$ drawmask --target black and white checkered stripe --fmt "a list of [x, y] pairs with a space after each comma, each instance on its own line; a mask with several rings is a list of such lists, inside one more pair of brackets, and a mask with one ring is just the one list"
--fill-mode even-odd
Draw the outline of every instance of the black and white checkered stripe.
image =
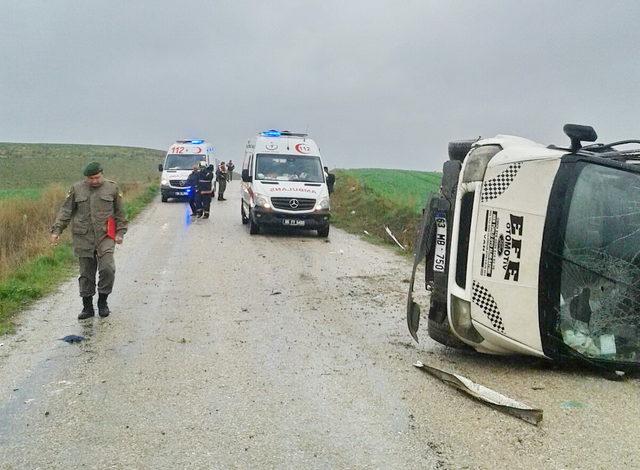
[[504, 334], [504, 328], [500, 312], [496, 303], [489, 291], [478, 283], [474, 281], [472, 291], [472, 301], [481, 308], [495, 329]]
[[483, 185], [481, 197], [481, 202], [485, 202], [496, 198], [502, 194], [509, 186], [514, 179], [522, 165], [520, 162], [512, 164], [497, 176], [488, 181]]

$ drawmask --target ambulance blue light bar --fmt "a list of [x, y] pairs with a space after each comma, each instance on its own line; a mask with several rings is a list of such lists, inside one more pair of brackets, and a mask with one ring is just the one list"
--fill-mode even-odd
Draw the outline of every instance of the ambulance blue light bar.
[[270, 129], [272, 130], [265, 131], [261, 133], [262, 136], [269, 137], [279, 137], [281, 136], [281, 132], [276, 130]]
[[195, 140], [191, 140], [191, 143], [194, 144], [201, 144], [205, 141], [201, 139], [197, 139]]
[[195, 144], [200, 144], [204, 143], [204, 140], [202, 139], [189, 139], [187, 140], [178, 140], [177, 143], [183, 143], [190, 144], [188, 143]]

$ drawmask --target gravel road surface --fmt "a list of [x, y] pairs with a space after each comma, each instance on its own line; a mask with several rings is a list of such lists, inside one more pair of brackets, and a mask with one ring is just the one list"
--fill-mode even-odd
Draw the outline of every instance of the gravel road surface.
[[[306, 232], [271, 232], [251, 237], [240, 221], [239, 182], [231, 182], [227, 202], [214, 201], [212, 220], [190, 220], [186, 203], [154, 203], [137, 219], [116, 255], [118, 270], [110, 318], [77, 321], [80, 305], [75, 279], [65, 282], [56, 293], [21, 314], [17, 334], [0, 338], [0, 468], [613, 468], [640, 468], [640, 381], [636, 378], [614, 383], [588, 371], [554, 367], [540, 360], [496, 358], [448, 349], [432, 342], [422, 328], [420, 345], [410, 340], [404, 312], [410, 261], [391, 250], [333, 228], [328, 241]], [[457, 372], [518, 400], [544, 409], [544, 419], [538, 428], [471, 399], [412, 366], [416, 360]], [[72, 333], [87, 337], [81, 344], [68, 344], [58, 339]]]

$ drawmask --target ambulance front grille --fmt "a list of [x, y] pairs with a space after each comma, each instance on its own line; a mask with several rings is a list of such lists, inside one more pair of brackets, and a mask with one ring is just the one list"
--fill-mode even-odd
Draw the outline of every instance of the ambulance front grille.
[[272, 197], [271, 201], [274, 208], [279, 209], [293, 211], [303, 211], [312, 210], [315, 206], [316, 200], [308, 198], [298, 198], [276, 197]]
[[171, 186], [180, 187], [184, 187], [186, 184], [186, 180], [169, 180], [169, 182]]

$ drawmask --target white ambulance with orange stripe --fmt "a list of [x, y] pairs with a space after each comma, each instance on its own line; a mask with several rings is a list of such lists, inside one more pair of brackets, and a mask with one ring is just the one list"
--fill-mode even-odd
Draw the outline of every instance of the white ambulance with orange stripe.
[[316, 230], [319, 237], [328, 237], [330, 222], [330, 202], [321, 155], [317, 144], [305, 134], [274, 130], [270, 130], [261, 133], [249, 140], [246, 146], [242, 170], [242, 188], [241, 217], [243, 225], [248, 223], [250, 234], [258, 234], [261, 227], [268, 226], [291, 227]]
[[170, 146], [166, 155], [164, 163], [159, 165], [159, 170], [161, 173], [161, 196], [162, 202], [166, 202], [170, 198], [185, 198], [190, 196], [191, 189], [187, 186], [187, 179], [194, 165], [213, 165], [217, 167], [218, 162], [214, 156], [214, 148], [212, 144], [202, 139], [186, 139], [177, 141]]

